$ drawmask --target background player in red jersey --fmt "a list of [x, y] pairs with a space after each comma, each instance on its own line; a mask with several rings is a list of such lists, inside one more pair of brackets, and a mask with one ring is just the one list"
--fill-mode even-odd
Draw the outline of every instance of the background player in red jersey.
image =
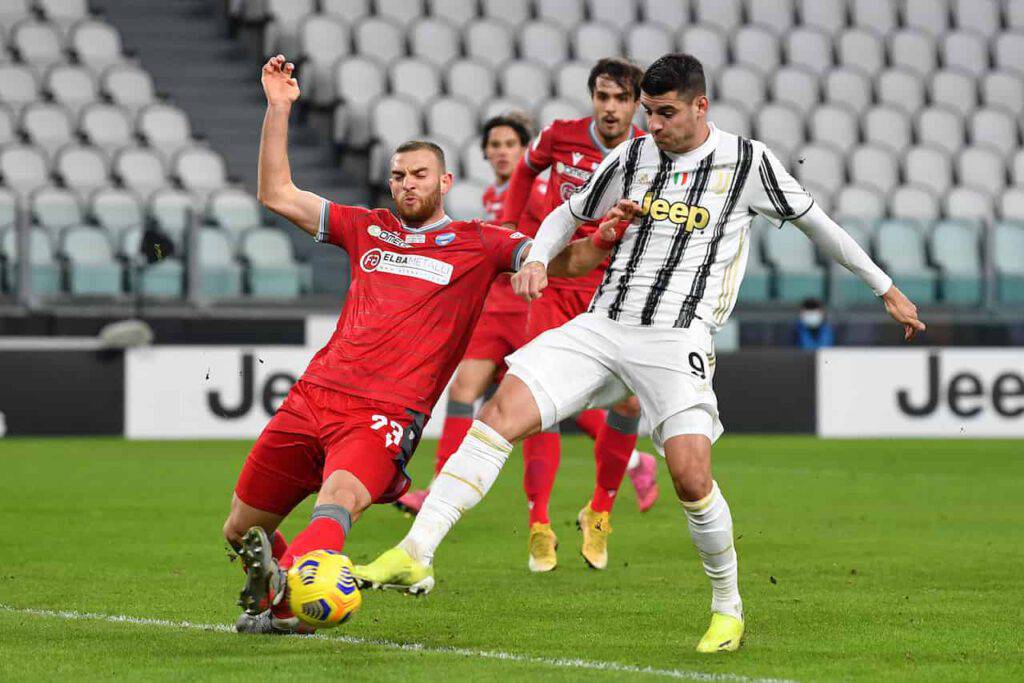
[[[453, 183], [440, 148], [430, 142], [412, 141], [399, 146], [391, 161], [390, 188], [398, 213], [335, 204], [293, 185], [287, 155], [287, 129], [290, 110], [299, 93], [293, 65], [278, 54], [263, 66], [262, 82], [268, 102], [259, 153], [259, 201], [317, 239], [344, 248], [351, 262], [352, 283], [334, 335], [313, 359], [255, 443], [239, 476], [223, 535], [243, 559], [248, 575], [239, 603], [246, 609], [236, 625], [239, 631], [267, 633], [299, 631], [298, 620], [288, 610], [283, 573], [297, 557], [316, 549], [341, 551], [353, 521], [373, 502], [392, 502], [410, 486], [404, 467], [417, 445], [425, 419], [464, 353], [490, 284], [500, 273], [514, 270], [529, 251], [530, 237], [478, 221], [453, 221], [444, 213], [443, 196]], [[303, 498], [319, 490], [310, 524], [288, 544], [276, 527]], [[565, 275], [582, 274], [598, 264], [605, 254], [589, 240], [578, 240], [560, 267]]]
[[[542, 218], [589, 180], [590, 176], [610, 150], [630, 137], [643, 133], [631, 123], [639, 105], [641, 70], [627, 60], [608, 57], [597, 62], [589, 74], [587, 85], [592, 96], [593, 116], [572, 120], [557, 120], [544, 129], [523, 156], [512, 177], [503, 210], [502, 223], [534, 235], [538, 226], [523, 210], [535, 178], [546, 169], [551, 170]], [[607, 539], [611, 529], [609, 518], [615, 495], [632, 458], [631, 474], [641, 510], [649, 509], [658, 496], [655, 458], [635, 451], [640, 408], [634, 398], [607, 411], [586, 410], [576, 419], [582, 429], [595, 438], [596, 481], [592, 498], [576, 519], [583, 534], [582, 555], [592, 567], [602, 569], [607, 565]], [[523, 441], [525, 465], [524, 485], [529, 503], [529, 566], [532, 571], [551, 571], [557, 564], [556, 548], [557, 538], [549, 523], [548, 505], [560, 458], [560, 435], [555, 427]], [[572, 280], [553, 278], [543, 297], [531, 303], [525, 342], [585, 311], [603, 276], [603, 267], [585, 277]], [[576, 237], [590, 235], [597, 226], [585, 223]]]

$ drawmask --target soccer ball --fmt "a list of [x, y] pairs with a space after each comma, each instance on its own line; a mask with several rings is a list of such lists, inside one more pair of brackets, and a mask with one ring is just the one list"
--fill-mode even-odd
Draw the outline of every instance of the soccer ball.
[[331, 628], [343, 623], [360, 607], [362, 599], [353, 574], [353, 565], [348, 557], [337, 552], [328, 550], [315, 550], [296, 559], [293, 565], [287, 572], [288, 602], [294, 614], [305, 623], [316, 628]]

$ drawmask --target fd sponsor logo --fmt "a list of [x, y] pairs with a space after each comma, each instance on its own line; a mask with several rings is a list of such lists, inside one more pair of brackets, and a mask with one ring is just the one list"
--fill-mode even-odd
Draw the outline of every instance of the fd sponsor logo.
[[449, 284], [454, 269], [451, 264], [429, 257], [412, 254], [404, 254], [378, 249], [372, 249], [364, 254], [360, 261], [361, 268], [366, 272], [380, 272], [419, 279], [441, 285]]
[[667, 220], [678, 226], [685, 226], [685, 231], [689, 233], [695, 230], [703, 230], [709, 223], [709, 213], [706, 208], [695, 205], [691, 206], [683, 202], [670, 202], [662, 198], [655, 198], [653, 192], [646, 192], [641, 205], [640, 215], [650, 215], [653, 220], [660, 221]]
[[410, 248], [410, 245], [405, 243], [402, 237], [390, 231], [384, 229], [377, 225], [371, 225], [366, 229], [369, 235], [396, 247], [405, 248]]
[[436, 236], [435, 241], [436, 245], [441, 247], [446, 246], [454, 241], [456, 237], [455, 233], [450, 232], [446, 233], [443, 233]]
[[563, 164], [559, 162], [558, 166], [556, 170], [562, 175], [568, 178], [573, 178], [583, 182], [587, 181], [591, 176], [593, 172]]

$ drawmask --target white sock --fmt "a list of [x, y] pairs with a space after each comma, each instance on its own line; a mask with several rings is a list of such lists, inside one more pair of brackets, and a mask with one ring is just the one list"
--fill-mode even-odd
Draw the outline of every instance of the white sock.
[[638, 450], [633, 449], [627, 464], [627, 470], [631, 470], [636, 468], [640, 463], [640, 455]]
[[738, 562], [733, 540], [733, 527], [730, 509], [715, 481], [711, 493], [702, 499], [694, 502], [683, 501], [691, 537], [700, 555], [704, 569], [712, 584], [712, 610], [742, 619], [742, 603], [738, 589]]
[[410, 530], [399, 545], [417, 561], [429, 566], [437, 547], [464, 512], [479, 503], [495, 481], [512, 448], [512, 444], [483, 422], [475, 420], [459, 447], [450, 457], [432, 484], [430, 491]]

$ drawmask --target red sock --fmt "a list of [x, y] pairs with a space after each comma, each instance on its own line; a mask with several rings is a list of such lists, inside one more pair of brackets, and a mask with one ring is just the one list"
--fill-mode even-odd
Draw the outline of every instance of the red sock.
[[610, 512], [614, 503], [615, 495], [620, 486], [626, 471], [629, 460], [637, 441], [637, 434], [620, 432], [604, 422], [595, 442], [596, 482], [591, 504], [592, 510], [600, 512]]
[[524, 478], [524, 488], [529, 504], [529, 523], [550, 523], [548, 511], [549, 502], [560, 459], [560, 434], [556, 432], [542, 432], [524, 440], [523, 447], [525, 469]]
[[605, 424], [606, 414], [605, 410], [596, 409], [590, 409], [579, 413], [576, 417], [576, 423], [591, 439], [597, 439], [601, 429]]
[[435, 476], [439, 473], [448, 459], [455, 451], [461, 443], [472, 424], [474, 418], [468, 417], [447, 416], [444, 421], [443, 428], [438, 445], [435, 458]]
[[279, 566], [286, 570], [291, 567], [294, 559], [314, 550], [322, 549], [338, 551], [342, 551], [345, 540], [345, 531], [337, 520], [326, 517], [317, 517], [311, 521], [305, 529], [297, 535], [279, 560]]
[[276, 530], [272, 538], [272, 554], [274, 558], [280, 561], [284, 555], [289, 545], [285, 536], [278, 530]]

